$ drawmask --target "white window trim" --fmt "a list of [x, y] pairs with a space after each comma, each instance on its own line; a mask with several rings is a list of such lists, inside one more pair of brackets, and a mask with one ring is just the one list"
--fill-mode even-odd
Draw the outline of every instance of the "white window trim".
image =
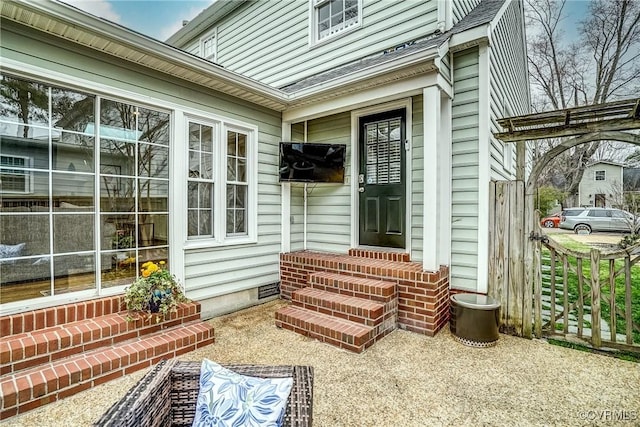
[[318, 29], [317, 8], [322, 5], [329, 2], [331, 0], [309, 0], [309, 46], [312, 47], [322, 45], [357, 30], [362, 27], [363, 17], [363, 0], [357, 0], [358, 15], [358, 19], [357, 23], [351, 25], [321, 39], [319, 37]]
[[[214, 238], [196, 237], [188, 238], [188, 221], [186, 213], [186, 208], [188, 200], [187, 188], [188, 176], [184, 180], [183, 215], [179, 216], [184, 219], [181, 228], [183, 232], [185, 250], [198, 249], [257, 243], [258, 177], [258, 128], [246, 123], [236, 122], [219, 117], [207, 117], [191, 114], [185, 114], [184, 124], [185, 138], [188, 133], [188, 123], [193, 122], [213, 126], [216, 133], [216, 142], [221, 145], [214, 153], [214, 189]], [[245, 216], [247, 221], [247, 234], [226, 236], [226, 192], [227, 178], [226, 169], [227, 155], [226, 134], [228, 130], [245, 134], [247, 138], [246, 154], [247, 158], [247, 208]], [[185, 146], [185, 170], [188, 170], [188, 144]]]
[[[204, 34], [199, 40], [199, 52], [201, 57], [208, 60], [213, 62], [217, 62], [217, 40], [218, 42], [217, 26], [210, 31]], [[204, 56], [204, 43], [213, 37], [214, 40], [214, 45], [213, 54], [208, 56]]]

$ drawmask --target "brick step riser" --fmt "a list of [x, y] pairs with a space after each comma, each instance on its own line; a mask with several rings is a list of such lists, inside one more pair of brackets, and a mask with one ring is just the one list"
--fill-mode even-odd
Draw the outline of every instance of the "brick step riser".
[[116, 346], [110, 346], [81, 355], [43, 365], [36, 369], [31, 369], [11, 375], [11, 379], [2, 380], [2, 408], [0, 408], [0, 419], [4, 419], [72, 395], [89, 388], [151, 366], [165, 358], [172, 358], [215, 342], [213, 328], [199, 320], [172, 330], [163, 331], [155, 336], [148, 336], [146, 341], [133, 340]]
[[[310, 321], [306, 318], [295, 317], [288, 314], [289, 313], [276, 312], [276, 326], [285, 328], [306, 336], [317, 339], [323, 342], [329, 343], [335, 346], [359, 353], [392, 331], [396, 329], [398, 320], [397, 315], [397, 302], [394, 300], [385, 307], [385, 311], [381, 322], [376, 325], [365, 325], [372, 329], [365, 337], [356, 342], [353, 341], [353, 337], [342, 333], [324, 325]], [[352, 321], [352, 320], [326, 313], [322, 313], [341, 319]]]
[[372, 311], [355, 306], [342, 302], [329, 301], [316, 297], [310, 297], [295, 290], [292, 296], [292, 305], [354, 322], [368, 326], [376, 327], [380, 326], [383, 322], [394, 321], [394, 328], [397, 317], [397, 300], [395, 299], [385, 303], [376, 303], [382, 305], [381, 309]]
[[361, 285], [349, 283], [350, 282], [324, 281], [319, 281], [312, 275], [308, 286], [309, 286], [315, 289], [336, 293], [340, 295], [356, 297], [384, 304], [389, 302], [396, 298], [395, 291], [393, 295], [385, 296], [379, 295], [380, 291], [373, 288], [357, 289], [362, 287]]
[[362, 249], [353, 248], [348, 251], [349, 256], [365, 258], [372, 259], [383, 260], [397, 262], [410, 262], [410, 257], [408, 253], [378, 251]]
[[371, 342], [373, 337], [373, 332], [368, 333], [363, 337], [355, 337], [329, 328], [322, 325], [299, 320], [286, 315], [276, 312], [276, 326], [280, 328], [288, 329], [301, 335], [345, 349], [356, 353], [360, 353], [366, 348], [365, 344]]
[[63, 326], [54, 333], [34, 334], [33, 339], [23, 339], [22, 345], [11, 348], [8, 352], [3, 349], [8, 345], [4, 343], [0, 344], [3, 350], [0, 354], [0, 361], [10, 360], [0, 365], [0, 374], [4, 375], [85, 352], [101, 347], [113, 345], [136, 338], [141, 338], [147, 335], [200, 319], [200, 313], [188, 314], [183, 309], [183, 313], [172, 314], [171, 319], [160, 323], [151, 323], [138, 320], [130, 322], [123, 318], [124, 322], [113, 323], [108, 327], [97, 328], [90, 330], [85, 327], [67, 329]]
[[0, 316], [0, 336], [16, 335], [59, 325], [98, 317], [119, 312], [125, 308], [123, 296], [114, 296], [59, 306], [52, 307], [10, 315]]

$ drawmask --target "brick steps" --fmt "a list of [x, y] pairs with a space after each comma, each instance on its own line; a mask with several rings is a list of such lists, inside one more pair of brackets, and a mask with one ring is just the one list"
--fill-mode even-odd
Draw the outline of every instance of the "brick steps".
[[374, 326], [379, 324], [383, 321], [384, 305], [365, 299], [352, 296], [347, 296], [309, 287], [295, 291], [292, 295], [292, 301], [294, 305], [300, 307], [341, 318], [368, 326]]
[[143, 322], [141, 318], [134, 321], [128, 321], [126, 312], [111, 313], [101, 316], [35, 330], [20, 334], [12, 335], [0, 342], [0, 374], [4, 375], [24, 369], [30, 366], [46, 363], [104, 346], [111, 345], [134, 338], [139, 337], [180, 324], [199, 319], [200, 316], [194, 303], [180, 305], [177, 313], [171, 313], [170, 321], [161, 323]]
[[395, 293], [396, 283], [382, 280], [363, 278], [328, 272], [317, 272], [309, 275], [309, 282], [310, 286], [316, 289], [328, 290], [340, 294], [378, 301], [385, 303], [390, 301], [390, 299], [394, 297]]
[[[290, 291], [291, 306], [282, 309], [276, 313], [276, 325], [342, 348], [359, 353], [396, 328], [398, 321], [398, 279], [391, 276], [404, 277], [404, 271], [415, 271], [419, 264], [409, 262], [408, 255], [395, 252], [379, 252], [358, 249], [349, 251], [349, 255], [326, 254], [311, 252], [300, 252], [299, 261], [305, 265], [299, 267], [295, 264], [298, 254], [286, 254], [288, 263], [284, 267], [286, 271], [281, 270], [282, 287]], [[382, 267], [392, 276], [377, 275]]]
[[[331, 305], [326, 301], [316, 298], [315, 303], [301, 301], [300, 290], [308, 287], [345, 296], [367, 299], [384, 305], [383, 321], [375, 325], [374, 342], [398, 327], [415, 332], [432, 336], [440, 330], [447, 322], [449, 313], [449, 272], [447, 266], [442, 266], [436, 271], [424, 271], [421, 263], [411, 262], [408, 254], [395, 251], [378, 251], [363, 248], [349, 249], [348, 254], [325, 253], [309, 251], [302, 251], [280, 254], [280, 283], [281, 295], [283, 299], [291, 300], [293, 305], [302, 306], [310, 312], [328, 313]], [[332, 313], [337, 317], [345, 318], [342, 310]]]
[[200, 320], [200, 304], [196, 302], [181, 304], [176, 312], [157, 322], [158, 318], [127, 320], [128, 312], [122, 311], [124, 307], [122, 295], [0, 317], [0, 326], [3, 338], [0, 343], [0, 420], [22, 413], [152, 365], [165, 358], [172, 358], [214, 342], [214, 331], [210, 325]]
[[333, 345], [353, 352], [360, 353], [374, 342], [373, 336], [374, 328], [347, 320], [338, 318], [325, 314], [294, 306], [288, 306], [281, 309], [276, 312], [276, 326], [282, 328], [288, 329], [292, 331]]
[[117, 344], [105, 346], [70, 357], [39, 365], [34, 368], [26, 369], [4, 378], [0, 383], [3, 401], [3, 418], [49, 403], [138, 370], [149, 367], [165, 358], [172, 358], [200, 347], [213, 343], [213, 329], [202, 321], [196, 320], [182, 325], [181, 327], [158, 331], [140, 338], [131, 339]]

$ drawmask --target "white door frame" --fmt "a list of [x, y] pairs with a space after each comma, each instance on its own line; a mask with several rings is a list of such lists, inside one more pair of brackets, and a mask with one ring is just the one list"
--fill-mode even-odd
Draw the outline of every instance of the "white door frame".
[[412, 98], [409, 97], [381, 104], [379, 104], [351, 111], [351, 247], [355, 248], [359, 247], [359, 194], [358, 189], [359, 185], [358, 181], [359, 169], [359, 119], [362, 117], [399, 109], [405, 109], [406, 115], [406, 139], [409, 144], [403, 144], [405, 150], [405, 180], [406, 184], [405, 189], [405, 225], [406, 229], [405, 234], [405, 251], [411, 256], [411, 233], [412, 181], [411, 182], [412, 173]]

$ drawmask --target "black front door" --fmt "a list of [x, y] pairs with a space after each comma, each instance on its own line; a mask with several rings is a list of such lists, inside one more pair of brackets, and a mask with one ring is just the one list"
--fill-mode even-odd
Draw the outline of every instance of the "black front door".
[[360, 156], [359, 183], [359, 243], [363, 245], [404, 248], [406, 227], [405, 196], [405, 109], [360, 118], [359, 127], [359, 150]]

